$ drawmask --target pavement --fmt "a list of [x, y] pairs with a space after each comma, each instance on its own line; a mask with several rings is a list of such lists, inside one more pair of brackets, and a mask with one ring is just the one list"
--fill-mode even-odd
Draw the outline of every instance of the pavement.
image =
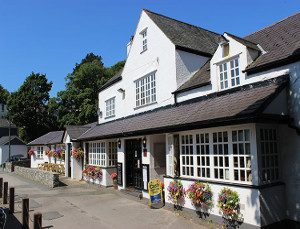
[[[16, 229], [21, 228], [21, 214], [22, 198], [29, 198], [30, 202], [30, 223], [32, 228], [33, 213], [42, 212], [43, 220], [42, 224], [43, 228], [98, 229], [128, 228], [132, 229], [151, 228], [168, 228], [177, 229], [181, 228], [198, 229], [215, 228], [214, 225], [196, 218], [186, 216], [186, 215], [163, 208], [159, 209], [151, 209], [147, 206], [146, 201], [125, 194], [112, 188], [106, 188], [88, 184], [83, 181], [73, 181], [69, 179], [62, 179], [62, 182], [67, 185], [52, 189], [21, 177], [13, 173], [0, 172], [0, 176], [4, 181], [8, 181], [9, 187], [15, 187], [15, 214], [9, 215], [7, 224], [5, 228], [10, 229]], [[1, 198], [0, 205], [3, 206]]]

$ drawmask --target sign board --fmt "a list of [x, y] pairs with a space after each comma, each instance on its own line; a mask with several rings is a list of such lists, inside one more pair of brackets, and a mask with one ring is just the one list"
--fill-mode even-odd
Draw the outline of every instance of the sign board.
[[149, 173], [149, 166], [148, 164], [144, 164], [142, 165], [143, 185], [143, 190], [147, 191], [148, 189]]
[[123, 175], [122, 171], [123, 173], [122, 167], [122, 163], [117, 163], [117, 184], [119, 185], [123, 185]]
[[161, 181], [158, 179], [153, 179], [149, 181], [148, 186], [148, 191], [150, 199], [149, 201], [149, 205], [150, 207], [159, 208], [163, 206], [163, 199], [162, 192]]

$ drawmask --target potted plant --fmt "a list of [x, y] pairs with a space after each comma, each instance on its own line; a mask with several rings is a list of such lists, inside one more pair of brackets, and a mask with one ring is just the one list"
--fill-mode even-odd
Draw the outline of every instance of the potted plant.
[[81, 160], [79, 159], [83, 158], [84, 154], [84, 150], [83, 152], [82, 148], [78, 147], [80, 148], [74, 148], [72, 151], [72, 157], [78, 160]]
[[188, 198], [190, 199], [193, 205], [200, 214], [200, 217], [202, 217], [202, 214], [208, 214], [208, 210], [212, 208], [213, 204], [213, 198], [212, 200], [213, 194], [209, 185], [198, 181], [194, 181], [189, 187], [187, 191]]
[[28, 154], [31, 158], [31, 156], [35, 156], [35, 153], [33, 149], [31, 148], [28, 152]]
[[243, 221], [242, 215], [240, 212], [240, 201], [238, 193], [228, 188], [223, 188], [219, 194], [218, 201], [218, 206], [223, 217], [225, 226], [228, 227], [235, 227]]
[[115, 189], [118, 189], [117, 180], [117, 173], [115, 172], [111, 174], [111, 177], [113, 181], [113, 185]]
[[174, 209], [177, 210], [181, 210], [184, 203], [184, 201], [185, 191], [181, 182], [182, 181], [176, 180], [174, 180], [170, 182], [168, 188], [168, 197], [170, 201], [174, 204]]

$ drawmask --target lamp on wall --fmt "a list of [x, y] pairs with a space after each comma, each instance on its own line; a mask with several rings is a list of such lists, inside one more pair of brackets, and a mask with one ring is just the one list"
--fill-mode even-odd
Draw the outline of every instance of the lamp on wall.
[[101, 119], [102, 117], [102, 112], [99, 107], [97, 110], [97, 114]]
[[143, 136], [142, 143], [143, 147], [146, 148], [147, 141], [145, 136], [144, 138]]
[[121, 139], [118, 139], [117, 143], [119, 150], [121, 147]]

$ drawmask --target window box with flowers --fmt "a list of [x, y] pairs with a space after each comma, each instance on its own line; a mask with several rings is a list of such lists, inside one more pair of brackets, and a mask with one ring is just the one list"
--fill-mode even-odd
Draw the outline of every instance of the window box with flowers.
[[95, 182], [98, 181], [99, 185], [102, 179], [103, 175], [101, 167], [89, 165], [87, 165], [85, 169], [82, 172], [83, 175], [85, 179], [86, 180], [90, 182], [91, 180], [93, 183], [97, 183]]

